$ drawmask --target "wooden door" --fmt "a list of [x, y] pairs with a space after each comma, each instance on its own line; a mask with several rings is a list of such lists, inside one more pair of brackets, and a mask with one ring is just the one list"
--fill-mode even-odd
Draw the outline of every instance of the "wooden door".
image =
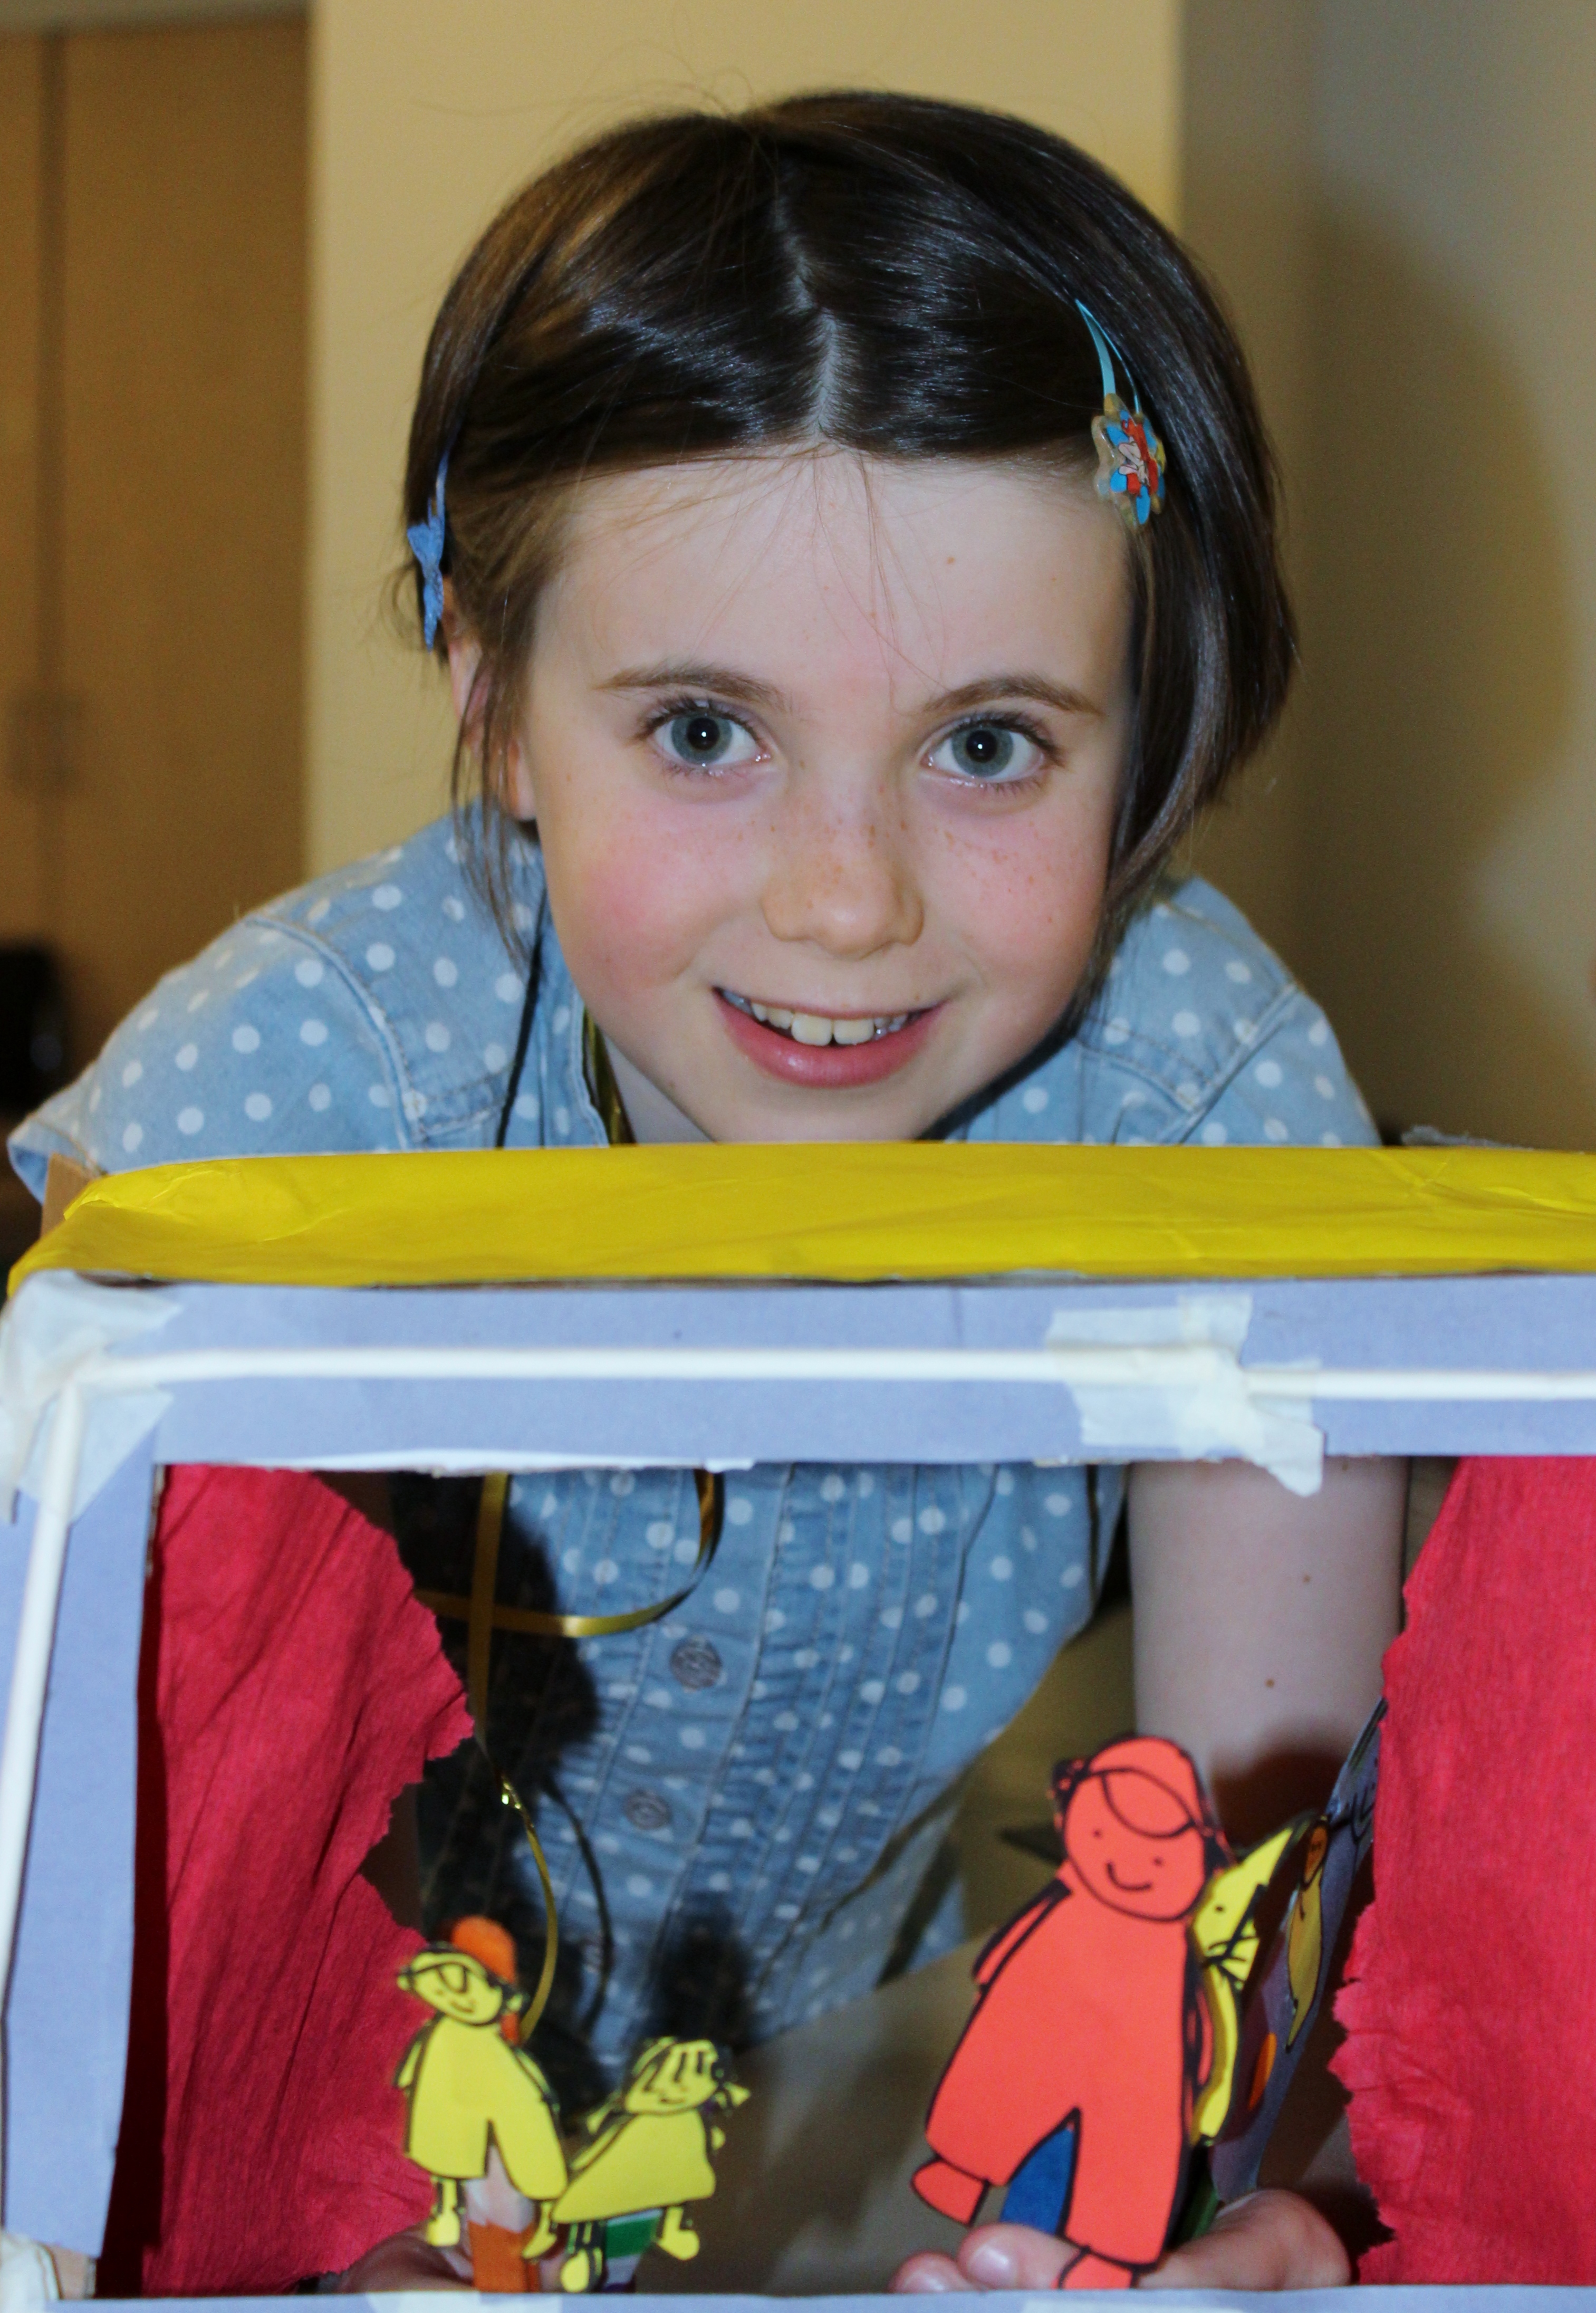
[[[12, 697], [12, 761], [0, 822], [0, 936], [42, 935], [64, 960], [75, 1059], [84, 1060], [157, 975], [300, 873], [303, 576], [304, 514], [306, 98], [303, 21], [276, 19], [0, 40], [0, 103], [17, 107], [38, 150], [31, 476], [37, 602], [31, 687], [0, 658]], [[5, 562], [26, 522], [27, 473], [0, 503]], [[0, 202], [22, 215], [30, 198], [0, 126]], [[0, 330], [1, 392], [20, 361]], [[25, 276], [25, 256], [0, 259]]]
[[0, 939], [37, 936], [44, 924], [44, 834], [40, 797], [19, 760], [20, 719], [40, 676], [39, 599], [42, 363], [42, 210], [47, 176], [44, 150], [46, 42], [37, 35], [0, 38]]

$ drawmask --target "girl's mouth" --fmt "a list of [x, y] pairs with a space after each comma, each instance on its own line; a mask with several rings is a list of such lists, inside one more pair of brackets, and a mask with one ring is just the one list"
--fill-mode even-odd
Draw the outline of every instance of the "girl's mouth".
[[858, 1046], [902, 1031], [918, 1013], [904, 1012], [890, 1016], [829, 1016], [794, 1011], [785, 1007], [767, 1007], [729, 989], [716, 990], [730, 1006], [808, 1048], [819, 1049], [832, 1043], [845, 1047]]
[[715, 989], [723, 1021], [738, 1047], [767, 1073], [787, 1082], [815, 1088], [843, 1088], [878, 1082], [895, 1072], [922, 1049], [939, 1005], [890, 1015], [825, 1015], [759, 1003], [732, 989]]

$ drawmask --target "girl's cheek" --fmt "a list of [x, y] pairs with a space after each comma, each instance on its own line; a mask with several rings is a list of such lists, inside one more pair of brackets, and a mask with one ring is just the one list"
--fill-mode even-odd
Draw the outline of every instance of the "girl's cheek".
[[551, 829], [550, 888], [562, 943], [580, 985], [583, 967], [614, 993], [642, 992], [678, 977], [722, 923], [738, 913], [751, 847], [729, 828], [717, 825], [715, 809], [671, 810], [627, 802], [568, 830], [568, 845]]
[[1107, 808], [1064, 814], [1051, 826], [1017, 818], [984, 845], [960, 847], [948, 857], [943, 883], [942, 903], [958, 920], [963, 945], [981, 959], [989, 985], [1002, 985], [1016, 1001], [1051, 1016], [1068, 999], [1091, 954], [1106, 896], [1109, 840]]

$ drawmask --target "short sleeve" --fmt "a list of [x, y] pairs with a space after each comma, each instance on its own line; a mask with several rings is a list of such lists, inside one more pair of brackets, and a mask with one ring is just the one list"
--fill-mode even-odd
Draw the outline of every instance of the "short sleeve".
[[1281, 1146], [1330, 1148], [1377, 1145], [1380, 1136], [1346, 1064], [1328, 1020], [1311, 999], [1294, 988], [1272, 1007], [1254, 1044], [1186, 1137], [1199, 1145]]
[[329, 949], [297, 928], [251, 919], [238, 925], [191, 962], [167, 975], [115, 1032], [93, 1064], [19, 1128], [8, 1144], [13, 1165], [40, 1200], [51, 1155], [105, 1172], [213, 1156], [391, 1149], [408, 1144], [403, 1075], [384, 1025]]

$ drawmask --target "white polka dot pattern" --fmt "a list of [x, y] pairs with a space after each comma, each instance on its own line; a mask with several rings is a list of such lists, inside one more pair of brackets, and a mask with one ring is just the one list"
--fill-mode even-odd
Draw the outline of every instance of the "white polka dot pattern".
[[[602, 1875], [616, 1955], [602, 2030], [619, 2043], [641, 2025], [659, 1920], [688, 1917], [701, 1890], [732, 1895], [761, 1985], [760, 2031], [867, 1989], [935, 1849], [946, 1793], [1092, 1611], [1092, 1567], [1118, 1509], [1120, 1474], [1099, 1472], [1096, 1529], [1083, 1471], [1017, 1465], [995, 1470], [758, 1470], [730, 1474], [715, 1574], [669, 1624], [579, 1649], [593, 1680], [597, 1721], [562, 1775]], [[89, 1072], [22, 1130], [16, 1156], [35, 1185], [53, 1148], [110, 1167], [238, 1152], [491, 1146], [508, 1099], [511, 1142], [600, 1145], [603, 1134], [582, 1078], [581, 1008], [551, 933], [522, 1077], [510, 1087], [526, 973], [474, 896], [443, 823], [243, 922], [157, 989]], [[1326, 1023], [1225, 901], [1199, 884], [1182, 884], [1135, 921], [1083, 1030], [963, 1127], [971, 1139], [1231, 1146], [1359, 1144], [1372, 1134]], [[624, 1607], [657, 1595], [697, 1553], [697, 1518], [680, 1472], [558, 1473], [516, 1484], [511, 1523], [569, 1608]], [[595, 1903], [578, 1841], [551, 1822], [560, 1901], [588, 1937]], [[516, 920], [526, 931], [537, 914], [539, 864], [521, 862]], [[902, 1825], [923, 1825], [890, 1863], [882, 1860]]]

